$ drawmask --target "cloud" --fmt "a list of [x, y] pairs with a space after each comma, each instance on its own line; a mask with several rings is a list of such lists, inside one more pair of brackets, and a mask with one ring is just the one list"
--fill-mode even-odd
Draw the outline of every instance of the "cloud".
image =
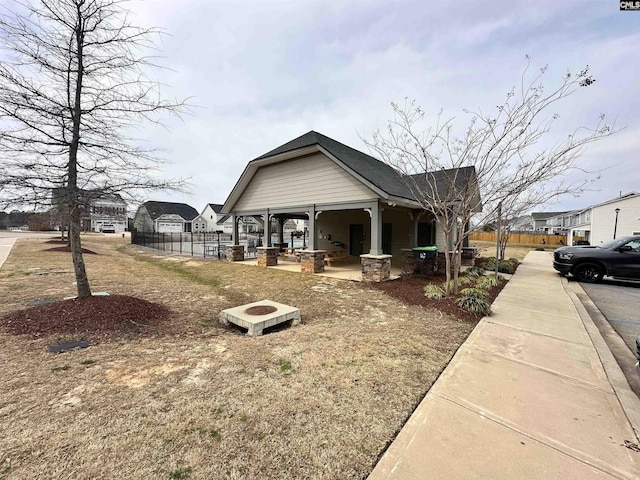
[[[463, 108], [493, 109], [520, 77], [526, 53], [532, 56], [531, 73], [548, 63], [550, 83], [589, 64], [598, 82], [559, 105], [558, 136], [564, 135], [579, 125], [592, 125], [603, 112], [627, 130], [588, 149], [580, 161], [586, 166], [613, 164], [596, 183], [600, 191], [577, 201], [597, 203], [616, 195], [621, 188], [640, 190], [640, 168], [635, 140], [640, 94], [636, 84], [640, 68], [633, 59], [640, 40], [634, 15], [617, 11], [617, 4], [596, 0], [559, 2], [485, 1], [462, 4], [458, 2], [389, 1], [256, 1], [155, 0], [130, 3], [139, 24], [163, 26], [168, 32], [159, 46], [171, 71], [160, 74], [168, 95], [177, 97], [192, 96], [199, 107], [182, 122], [172, 122], [171, 133], [149, 127], [145, 137], [170, 149], [174, 164], [166, 169], [167, 176], [193, 176], [193, 194], [185, 199], [199, 210], [208, 202], [223, 202], [249, 160], [307, 131], [315, 129], [359, 149], [366, 150], [358, 135], [383, 128], [391, 115], [390, 102], [408, 97], [417, 99], [431, 117], [443, 107], [445, 115], [464, 120]], [[574, 205], [575, 199], [568, 198], [561, 205]], [[169, 198], [160, 192], [154, 198]]]

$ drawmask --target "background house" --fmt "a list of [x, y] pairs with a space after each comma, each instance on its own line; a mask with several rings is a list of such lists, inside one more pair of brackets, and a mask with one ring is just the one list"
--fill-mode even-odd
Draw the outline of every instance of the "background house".
[[535, 212], [531, 214], [531, 217], [533, 225], [533, 230], [550, 234], [554, 233], [552, 228], [560, 226], [554, 223], [557, 218], [566, 212]]
[[[121, 233], [127, 229], [127, 205], [120, 195], [111, 193], [107, 194], [96, 190], [81, 190], [80, 216], [81, 230], [88, 231], [110, 233]], [[65, 207], [65, 197], [67, 191], [64, 187], [52, 190], [52, 216], [58, 223], [57, 228], [68, 225], [68, 216]]]
[[577, 210], [566, 212], [559, 212], [552, 216], [544, 218], [550, 233], [567, 234], [567, 244], [573, 244], [574, 237], [582, 237], [593, 245], [596, 245], [611, 240], [615, 237], [634, 235], [640, 235], [640, 193], [632, 192], [605, 202]]
[[197, 211], [189, 205], [182, 203], [151, 201], [147, 201], [139, 207], [134, 217], [133, 224], [136, 230], [142, 232], [148, 232], [169, 233], [188, 232], [192, 232], [192, 223], [199, 215]]

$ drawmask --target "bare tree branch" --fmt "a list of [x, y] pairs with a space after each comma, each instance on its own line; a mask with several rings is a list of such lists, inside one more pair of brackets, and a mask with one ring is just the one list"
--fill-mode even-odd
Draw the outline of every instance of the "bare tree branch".
[[[463, 136], [457, 137], [453, 132], [455, 118], [443, 119], [442, 111], [434, 117], [432, 126], [422, 127], [426, 113], [413, 101], [405, 100], [403, 106], [392, 102], [393, 116], [384, 133], [377, 130], [370, 139], [363, 139], [371, 151], [402, 174], [405, 182], [424, 209], [434, 215], [439, 226], [444, 233], [448, 281], [452, 267], [456, 292], [460, 252], [466, 235], [464, 228], [475, 215], [481, 223], [494, 219], [499, 205], [512, 210], [544, 203], [564, 194], [580, 194], [589, 181], [566, 181], [562, 178], [579, 169], [577, 160], [588, 145], [614, 134], [616, 127], [607, 125], [602, 114], [593, 127], [578, 127], [562, 141], [540, 147], [559, 117], [549, 112], [554, 105], [575, 93], [579, 88], [590, 86], [595, 82], [587, 67], [576, 74], [567, 73], [556, 87], [547, 92], [542, 81], [548, 69], [544, 67], [529, 81], [530, 58], [517, 85], [512, 88], [492, 113], [464, 110], [469, 117]], [[475, 172], [472, 183], [460, 184], [459, 175], [464, 167], [473, 167]], [[482, 198], [476, 197], [477, 188]]]
[[80, 244], [79, 221], [80, 210], [88, 192], [105, 197], [117, 194], [132, 199], [149, 189], [181, 189], [185, 183], [183, 179], [165, 180], [160, 178], [159, 169], [163, 163], [157, 149], [144, 147], [142, 142], [128, 136], [141, 122], [158, 122], [157, 113], [167, 113], [178, 116], [187, 111], [186, 101], [166, 100], [161, 97], [161, 84], [147, 76], [148, 69], [157, 67], [154, 58], [143, 54], [154, 46], [154, 39], [163, 32], [156, 28], [141, 28], [131, 24], [123, 0], [39, 0], [36, 4], [16, 1], [13, 9], [5, 9], [0, 16], [0, 118], [0, 205], [32, 205], [37, 208], [52, 205], [53, 192], [58, 192], [55, 200], [71, 220], [70, 237], [79, 296], [91, 295]]

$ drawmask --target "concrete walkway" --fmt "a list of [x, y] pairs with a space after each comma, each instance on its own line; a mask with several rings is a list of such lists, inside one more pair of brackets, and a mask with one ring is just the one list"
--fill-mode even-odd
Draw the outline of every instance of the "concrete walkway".
[[8, 257], [15, 242], [17, 238], [12, 238], [0, 237], [0, 270]]
[[640, 401], [633, 395], [601, 337], [573, 290], [580, 286], [557, 275], [551, 265], [551, 255], [546, 252], [530, 252], [493, 305], [493, 314], [483, 319], [457, 353], [369, 476], [369, 480], [478, 479], [640, 479], [640, 453], [635, 428], [640, 428]]

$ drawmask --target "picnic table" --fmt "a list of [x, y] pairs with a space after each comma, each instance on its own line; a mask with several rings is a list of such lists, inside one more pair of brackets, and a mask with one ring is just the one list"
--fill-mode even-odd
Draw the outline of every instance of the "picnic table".
[[346, 249], [339, 248], [341, 249], [333, 249], [325, 251], [325, 265], [331, 267], [332, 263], [349, 258]]
[[300, 262], [300, 253], [296, 252], [296, 248], [294, 247], [287, 247], [283, 249], [281, 253], [281, 257], [285, 260], [286, 260], [291, 257], [297, 262]]

